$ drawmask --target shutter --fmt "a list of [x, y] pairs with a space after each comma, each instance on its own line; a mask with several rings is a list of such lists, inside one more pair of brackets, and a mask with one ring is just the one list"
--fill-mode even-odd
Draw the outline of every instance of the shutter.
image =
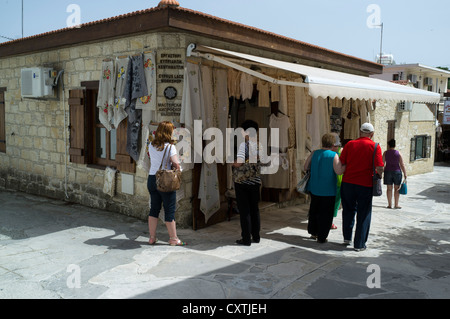
[[416, 139], [414, 138], [411, 139], [410, 157], [410, 162], [414, 162], [415, 160], [415, 153]]
[[431, 150], [432, 138], [431, 136], [427, 136], [426, 139], [426, 154], [425, 152], [426, 158], [431, 158]]
[[128, 122], [125, 118], [119, 125], [117, 129], [117, 148], [116, 161], [118, 170], [122, 172], [132, 173], [136, 173], [136, 164], [129, 154], [128, 154], [126, 150], [127, 140], [127, 128]]
[[0, 152], [5, 153], [6, 153], [6, 121], [5, 106], [4, 89], [0, 89]]
[[69, 90], [69, 98], [70, 126], [70, 149], [69, 147], [70, 162], [80, 164], [85, 164], [87, 163], [85, 134], [86, 130], [85, 123], [86, 118], [85, 101], [85, 91], [79, 89], [75, 90]]
[[395, 139], [395, 130], [396, 120], [389, 120], [387, 121], [388, 127], [387, 138], [387, 142], [388, 142], [393, 139]]

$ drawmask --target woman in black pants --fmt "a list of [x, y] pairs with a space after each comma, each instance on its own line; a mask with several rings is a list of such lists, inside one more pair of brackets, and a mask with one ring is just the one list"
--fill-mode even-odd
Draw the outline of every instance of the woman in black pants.
[[[242, 238], [236, 241], [237, 244], [250, 246], [253, 239], [254, 243], [260, 243], [260, 215], [259, 208], [261, 181], [260, 175], [257, 166], [252, 166], [247, 164], [252, 159], [258, 159], [258, 141], [257, 137], [258, 127], [258, 123], [247, 119], [242, 125], [245, 135], [245, 142], [240, 145], [237, 156], [237, 159], [233, 165], [234, 169], [244, 170], [248, 171], [243, 174], [249, 177], [235, 181], [235, 188], [237, 205], [239, 210], [241, 227], [242, 232], [241, 234]], [[256, 170], [256, 174], [246, 174], [251, 169]]]

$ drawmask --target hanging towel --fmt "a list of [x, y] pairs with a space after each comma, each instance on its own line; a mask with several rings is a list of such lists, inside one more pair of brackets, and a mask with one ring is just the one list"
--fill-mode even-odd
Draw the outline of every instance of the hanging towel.
[[271, 102], [279, 102], [280, 100], [280, 85], [272, 83], [269, 84], [271, 95]]
[[288, 114], [288, 102], [287, 91], [287, 87], [282, 85], [281, 84], [280, 89], [279, 106], [279, 110], [285, 114]]
[[[190, 132], [192, 141], [194, 138], [194, 121], [202, 119], [203, 100], [202, 87], [200, 77], [201, 72], [200, 71], [199, 65], [188, 62], [185, 67], [184, 80], [184, 84], [180, 122], [185, 124], [185, 128]], [[183, 170], [190, 170], [194, 168], [195, 151], [193, 142], [192, 144], [191, 151], [185, 150], [184, 156], [189, 157], [191, 163], [182, 162], [181, 166]], [[197, 157], [202, 156], [201, 152]]]
[[242, 100], [251, 99], [253, 95], [253, 91], [254, 87], [253, 88], [254, 79], [252, 76], [246, 73], [242, 72], [240, 82], [240, 88]]
[[227, 79], [228, 85], [228, 95], [230, 98], [233, 97], [240, 99], [241, 94], [240, 87], [240, 81], [241, 75], [240, 71], [230, 68], [229, 68], [227, 72], [228, 74]]
[[198, 198], [201, 200], [200, 205], [200, 209], [205, 216], [205, 222], [207, 223], [210, 218], [220, 209], [220, 198], [218, 176], [217, 167], [216, 163], [211, 164], [203, 163], [202, 166], [200, 180], [199, 193]]
[[104, 184], [103, 192], [108, 195], [114, 198], [116, 186], [116, 174], [117, 170], [109, 167], [107, 167], [105, 171]]
[[115, 86], [115, 78], [114, 63], [111, 59], [111, 61], [103, 61], [102, 66], [102, 71], [99, 86], [99, 90], [97, 104], [98, 109], [99, 113], [99, 120], [102, 125], [109, 131], [112, 129], [111, 120], [113, 116], [114, 109], [115, 92], [114, 94]]
[[257, 81], [258, 99], [258, 106], [261, 107], [269, 107], [271, 106], [270, 99], [270, 89], [269, 82], [260, 79]]
[[148, 109], [152, 111], [156, 111], [156, 57], [154, 52], [149, 52], [144, 54], [143, 66], [147, 90], [148, 94], [144, 96], [137, 99], [136, 109]]
[[275, 114], [271, 114], [269, 122], [269, 126], [271, 129], [276, 128], [280, 129], [279, 130], [279, 149], [283, 151], [284, 152], [287, 148], [289, 145], [289, 130], [290, 126], [291, 126], [289, 117], [280, 113], [276, 115]]
[[124, 96], [126, 100], [125, 105], [125, 110], [128, 115], [127, 142], [126, 149], [129, 155], [137, 162], [139, 159], [139, 137], [142, 119], [142, 110], [136, 110], [136, 103], [137, 99], [148, 95], [148, 92], [145, 78], [144, 69], [143, 55], [138, 55], [131, 58], [131, 66], [128, 70], [127, 83]]
[[149, 172], [150, 168], [150, 159], [148, 151], [149, 151], [149, 146], [151, 142], [149, 125], [143, 127], [142, 138], [142, 144], [139, 159], [136, 166], [146, 172]]
[[124, 58], [116, 58], [116, 67], [115, 102], [113, 121], [114, 127], [117, 129], [121, 122], [128, 116], [124, 109], [126, 100], [124, 97], [125, 90], [127, 82], [127, 77], [130, 60], [130, 57]]

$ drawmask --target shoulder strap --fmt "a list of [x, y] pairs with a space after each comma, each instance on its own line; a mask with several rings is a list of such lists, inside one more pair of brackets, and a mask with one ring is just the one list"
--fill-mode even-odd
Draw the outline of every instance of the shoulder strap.
[[374, 151], [373, 156], [373, 170], [375, 176], [375, 157], [378, 145], [380, 144], [378, 142], [377, 144], [376, 142]]
[[[168, 147], [165, 147], [165, 151], [163, 157], [161, 161], [161, 164], [159, 170], [161, 170], [163, 166], [164, 161]], [[170, 156], [170, 153], [169, 154]]]

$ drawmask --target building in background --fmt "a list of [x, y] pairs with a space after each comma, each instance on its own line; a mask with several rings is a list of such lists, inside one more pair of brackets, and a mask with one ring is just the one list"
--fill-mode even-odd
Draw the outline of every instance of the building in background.
[[409, 86], [419, 89], [440, 94], [441, 98], [440, 102], [435, 104], [428, 104], [403, 101], [399, 103], [392, 103], [392, 109], [397, 111], [391, 113], [386, 121], [391, 128], [388, 133], [388, 138], [394, 136], [399, 139], [398, 148], [403, 150], [404, 159], [409, 157], [409, 164], [406, 165], [412, 173], [423, 173], [432, 171], [434, 162], [444, 159], [447, 152], [449, 143], [447, 136], [448, 126], [445, 126], [443, 122], [444, 103], [447, 98], [445, 96], [449, 88], [450, 71], [417, 63], [413, 64], [389, 64], [384, 66], [383, 73], [371, 75], [371, 77]]

